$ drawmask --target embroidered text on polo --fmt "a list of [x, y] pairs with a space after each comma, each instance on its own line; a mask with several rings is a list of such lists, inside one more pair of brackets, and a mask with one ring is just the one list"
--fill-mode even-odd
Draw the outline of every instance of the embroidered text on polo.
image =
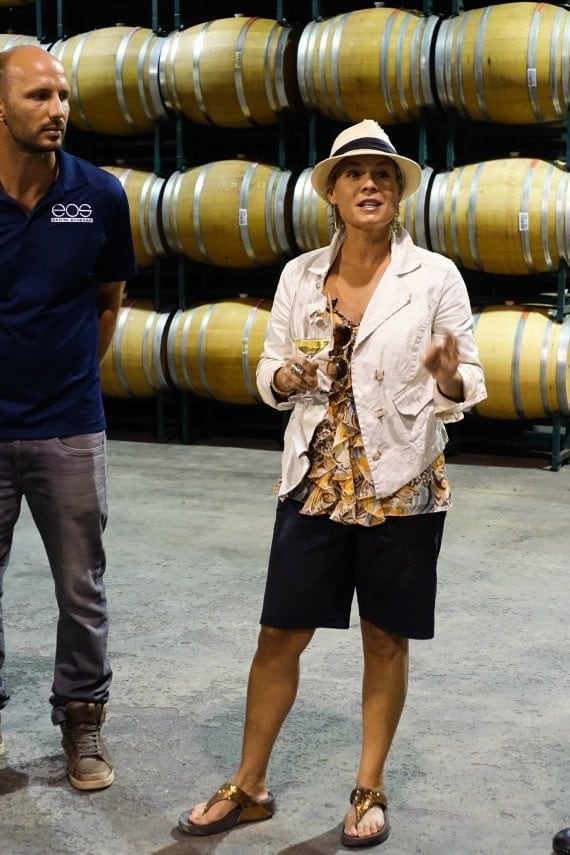
[[91, 204], [85, 203], [80, 204], [70, 203], [66, 205], [62, 203], [53, 204], [51, 211], [52, 215], [51, 220], [52, 223], [80, 223], [92, 223], [93, 221]]

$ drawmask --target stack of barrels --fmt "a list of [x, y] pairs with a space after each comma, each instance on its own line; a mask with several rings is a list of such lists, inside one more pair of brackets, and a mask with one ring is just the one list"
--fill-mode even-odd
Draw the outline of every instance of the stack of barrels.
[[[468, 121], [565, 128], [570, 100], [570, 11], [548, 3], [514, 2], [465, 11], [445, 17], [380, 6], [311, 21], [300, 29], [269, 19], [236, 15], [160, 35], [141, 26], [106, 27], [42, 45], [62, 61], [72, 88], [71, 123], [83, 131], [120, 136], [151, 132], [155, 124], [181, 116], [190, 123], [236, 129], [277, 124], [283, 110], [305, 119], [314, 114], [345, 124], [373, 117], [386, 127], [421, 121], [421, 116], [455, 114]], [[121, 181], [129, 198], [137, 261], [141, 268], [151, 267], [163, 256], [181, 256], [202, 265], [247, 270], [274, 266], [297, 253], [328, 244], [333, 232], [328, 210], [309, 185], [310, 164], [295, 172], [262, 162], [226, 159], [191, 166], [164, 177], [124, 165], [102, 164]], [[534, 158], [512, 157], [473, 163], [438, 173], [425, 165], [420, 190], [403, 205], [403, 221], [417, 243], [451, 257], [460, 267], [492, 276], [553, 273], [570, 258], [570, 183], [566, 164], [541, 159], [539, 151]], [[237, 297], [173, 312], [156, 312], [150, 300], [130, 301], [123, 307], [112, 346], [102, 365], [102, 384], [106, 395], [145, 397], [172, 388], [232, 403], [256, 403], [255, 364], [261, 352], [271, 301]], [[476, 409], [480, 415], [498, 419], [540, 420], [556, 414], [570, 416], [568, 320], [557, 321], [550, 310], [516, 305], [473, 308], [475, 333], [488, 381], [489, 399]], [[32, 36], [0, 35], [0, 48], [32, 40]]]

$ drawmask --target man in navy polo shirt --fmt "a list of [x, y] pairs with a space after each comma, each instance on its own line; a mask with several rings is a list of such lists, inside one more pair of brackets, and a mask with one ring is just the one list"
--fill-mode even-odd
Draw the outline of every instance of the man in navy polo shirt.
[[[69, 112], [69, 88], [63, 66], [44, 49], [26, 44], [0, 53], [0, 593], [22, 497], [26, 500], [45, 547], [54, 580], [59, 613], [51, 703], [53, 723], [61, 727], [70, 783], [81, 791], [108, 787], [114, 780], [113, 765], [101, 734], [112, 674], [107, 655], [108, 612], [104, 585], [105, 557], [102, 539], [107, 517], [105, 421], [99, 381], [98, 363], [111, 342], [126, 280], [136, 276], [127, 201], [120, 183], [110, 174], [61, 150]], [[5, 659], [4, 634], [0, 620], [0, 669]], [[0, 709], [9, 700], [0, 674]]]

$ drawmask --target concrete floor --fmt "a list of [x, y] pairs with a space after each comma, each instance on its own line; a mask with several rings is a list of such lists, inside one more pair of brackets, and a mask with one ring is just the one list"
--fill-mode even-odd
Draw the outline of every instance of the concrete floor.
[[[306, 653], [298, 701], [283, 730], [271, 764], [270, 783], [279, 803], [273, 820], [202, 840], [184, 838], [175, 830], [178, 813], [214, 791], [233, 770], [240, 744], [246, 678], [254, 645], [275, 503], [271, 490], [279, 468], [279, 449], [206, 444], [188, 446], [114, 441], [110, 442], [110, 510], [107, 583], [112, 615], [110, 650], [115, 674], [105, 733], [116, 764], [116, 783], [107, 791], [82, 795], [68, 786], [58, 732], [50, 723], [48, 706], [56, 616], [51, 582], [41, 544], [26, 510], [18, 525], [6, 587], [5, 606], [9, 653], [5, 669], [13, 699], [1, 717], [7, 752], [0, 764], [0, 852], [15, 855], [328, 855], [339, 852], [339, 828], [353, 784], [359, 749], [360, 650], [356, 614], [349, 632], [320, 631]], [[552, 834], [570, 822], [570, 672], [568, 538], [570, 467], [552, 473], [541, 460], [457, 456], [450, 460], [448, 471], [455, 497], [441, 554], [436, 640], [412, 643], [409, 697], [389, 761], [387, 784], [391, 805], [392, 836], [378, 851], [390, 855], [550, 855]]]

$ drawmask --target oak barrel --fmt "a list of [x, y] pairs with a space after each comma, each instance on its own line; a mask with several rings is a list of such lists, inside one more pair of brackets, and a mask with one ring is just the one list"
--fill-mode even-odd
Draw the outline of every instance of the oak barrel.
[[159, 69], [160, 90], [164, 101], [169, 108], [195, 122], [231, 128], [275, 124], [282, 109], [300, 104], [296, 78], [295, 58], [298, 39], [294, 30], [268, 18], [237, 16], [208, 22], [170, 33], [166, 38], [160, 54]]
[[195, 261], [222, 267], [245, 268], [275, 264], [282, 255], [291, 251], [292, 242], [291, 215], [291, 173], [269, 165], [239, 160], [222, 160], [171, 174], [166, 183], [162, 198], [162, 220], [167, 246], [172, 252], [184, 255]]
[[127, 300], [120, 310], [112, 342], [100, 365], [101, 386], [103, 394], [112, 397], [126, 398], [131, 397], [154, 397], [160, 391], [168, 388], [166, 373], [166, 335], [171, 315], [167, 313], [159, 313], [154, 310], [152, 300]]
[[292, 207], [293, 229], [297, 247], [302, 251], [307, 251], [328, 245], [331, 241], [334, 233], [334, 226], [331, 206], [317, 195], [312, 186], [310, 179], [312, 168], [307, 168], [302, 171], [295, 182]]
[[166, 180], [154, 174], [130, 168], [104, 165], [103, 169], [117, 177], [120, 181], [125, 191], [129, 204], [131, 228], [136, 262], [139, 267], [147, 267], [152, 266], [158, 256], [165, 255], [167, 251], [160, 222], [161, 211], [160, 207], [162, 194]]
[[346, 13], [326, 19], [311, 22], [303, 29], [299, 42], [297, 61], [297, 75], [302, 101], [308, 109], [316, 109], [326, 117], [346, 122], [372, 117], [382, 124], [395, 124], [418, 120], [421, 108], [434, 105], [429, 61], [433, 36], [440, 19], [435, 16], [427, 16], [392, 8], [370, 8]]
[[566, 316], [562, 322], [556, 321], [551, 310], [520, 306], [494, 305], [473, 309], [475, 339], [485, 374], [488, 398], [474, 408], [480, 416], [497, 419], [514, 420], [542, 420], [557, 414], [567, 417], [570, 413], [570, 317]]
[[197, 395], [235, 404], [252, 404], [260, 401], [256, 383], [256, 371], [268, 326], [271, 307], [271, 301], [258, 298], [238, 298], [197, 306], [176, 312], [169, 327], [167, 342], [167, 360], [169, 376], [175, 388], [192, 392]]
[[491, 273], [516, 275], [557, 271], [561, 258], [568, 258], [570, 227], [570, 209], [568, 173], [556, 164], [536, 159], [520, 158], [507, 158], [462, 166], [452, 171], [434, 176], [429, 195], [428, 228], [432, 249], [446, 255], [465, 268]]
[[463, 117], [478, 121], [519, 124], [552, 123], [565, 125], [570, 99], [570, 81], [568, 47], [570, 40], [570, 15], [567, 9], [546, 3], [513, 2], [473, 9], [443, 21], [435, 38], [435, 89], [442, 105], [453, 108]]
[[6, 50], [16, 46], [27, 45], [31, 45], [39, 47], [44, 47], [47, 51], [47, 45], [42, 45], [37, 38], [29, 35], [6, 33], [2, 33], [0, 36], [0, 51]]
[[158, 62], [163, 39], [147, 28], [116, 26], [86, 32], [54, 43], [49, 50], [63, 63], [71, 89], [71, 101], [70, 122], [85, 131], [117, 135], [135, 134], [151, 130], [155, 121], [166, 115], [166, 109], [160, 95], [158, 79]]

